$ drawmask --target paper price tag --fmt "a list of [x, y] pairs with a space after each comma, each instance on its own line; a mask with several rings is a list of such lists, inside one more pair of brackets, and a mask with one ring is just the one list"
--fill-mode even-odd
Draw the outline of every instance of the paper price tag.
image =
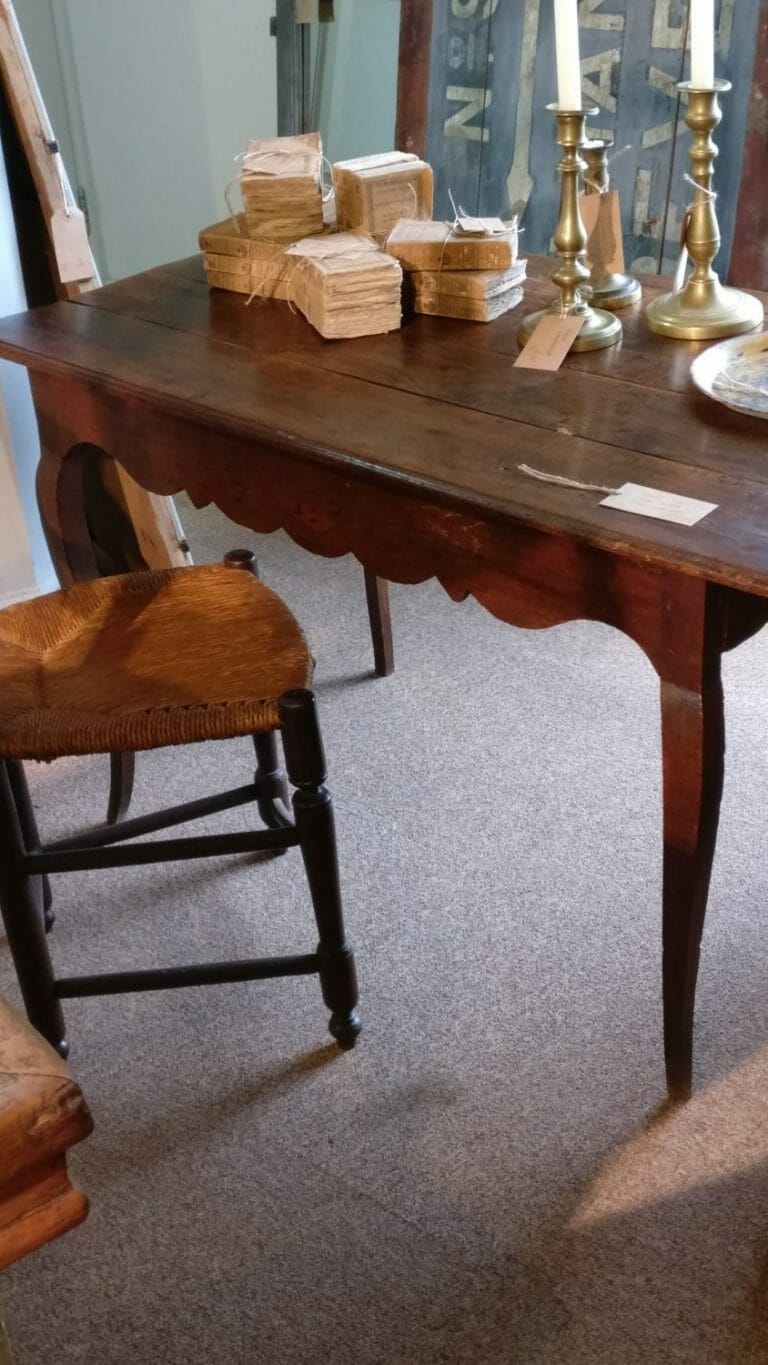
[[63, 283], [72, 283], [89, 279], [94, 276], [95, 269], [89, 243], [84, 215], [81, 210], [71, 206], [67, 214], [64, 208], [55, 210], [51, 220], [50, 227], [54, 253], [60, 278]]
[[310, 23], [318, 17], [318, 0], [295, 0], [295, 20], [297, 24]]
[[559, 369], [586, 319], [585, 315], [569, 315], [563, 316], [548, 313], [543, 315], [514, 363], [515, 367], [530, 368], [553, 371]]
[[619, 196], [615, 190], [599, 194], [580, 194], [579, 206], [587, 237], [587, 255], [588, 263], [602, 266], [607, 272], [623, 274], [625, 270], [622, 229]]
[[499, 218], [483, 218], [471, 217], [464, 215], [457, 218], [453, 229], [462, 235], [477, 236], [490, 236], [501, 235], [509, 231], [509, 227]]
[[603, 499], [601, 505], [632, 513], [687, 526], [693, 526], [716, 509], [717, 504], [626, 482], [617, 492]]

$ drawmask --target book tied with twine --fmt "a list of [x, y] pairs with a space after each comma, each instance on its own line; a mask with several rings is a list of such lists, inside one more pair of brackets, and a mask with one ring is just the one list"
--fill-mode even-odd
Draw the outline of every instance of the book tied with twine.
[[250, 238], [247, 234], [247, 226], [244, 213], [202, 229], [198, 238], [200, 247], [203, 252], [207, 281], [210, 286], [251, 296], [275, 298], [285, 300], [289, 299], [288, 285], [291, 266], [285, 257], [285, 244]]
[[431, 219], [433, 207], [433, 175], [431, 166], [411, 153], [391, 152], [334, 163], [332, 168], [338, 220], [340, 228], [354, 230], [362, 228], [378, 240], [385, 240], [400, 219]]
[[342, 232], [297, 242], [286, 250], [286, 259], [294, 265], [289, 280], [290, 298], [320, 334], [327, 339], [351, 338], [388, 332], [400, 328], [402, 271], [398, 262], [382, 250], [366, 235]]
[[322, 144], [318, 132], [298, 135], [250, 141], [243, 157], [239, 178], [248, 232], [251, 237], [276, 242], [292, 242], [314, 233], [322, 232], [324, 225], [322, 187]]
[[502, 271], [438, 271], [412, 272], [409, 277], [413, 292], [414, 312], [477, 321], [489, 322], [518, 305], [523, 297], [523, 283], [526, 277], [527, 261], [518, 259], [509, 269]]
[[510, 269], [517, 260], [518, 244], [517, 222], [501, 224], [502, 231], [473, 234], [461, 231], [454, 223], [403, 218], [392, 229], [386, 243], [386, 250], [398, 259], [406, 271], [468, 270], [483, 271], [502, 271]]

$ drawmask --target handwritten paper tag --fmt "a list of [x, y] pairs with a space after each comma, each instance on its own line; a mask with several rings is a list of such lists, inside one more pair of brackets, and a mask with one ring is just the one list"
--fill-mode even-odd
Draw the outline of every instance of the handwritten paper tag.
[[691, 527], [717, 508], [717, 504], [626, 482], [617, 492], [603, 499], [600, 505]]
[[94, 276], [94, 264], [90, 249], [85, 219], [82, 211], [74, 207], [70, 207], [68, 212], [62, 207], [54, 211], [50, 224], [53, 247], [61, 283], [72, 283], [89, 279]]
[[598, 194], [581, 194], [579, 200], [580, 212], [587, 235], [587, 253], [588, 263], [600, 266], [609, 273], [624, 274], [625, 268], [619, 195], [615, 190]]
[[586, 315], [562, 315], [546, 313], [541, 318], [514, 363], [516, 367], [554, 371], [560, 367], [586, 319]]
[[499, 217], [482, 218], [459, 215], [453, 225], [454, 231], [462, 235], [477, 236], [494, 236], [501, 235], [509, 231], [509, 225], [504, 223]]

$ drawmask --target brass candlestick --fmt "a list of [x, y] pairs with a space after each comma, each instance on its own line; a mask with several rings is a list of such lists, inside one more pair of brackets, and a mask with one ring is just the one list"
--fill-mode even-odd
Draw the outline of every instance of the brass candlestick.
[[558, 166], [561, 176], [561, 192], [559, 218], [553, 240], [561, 261], [551, 277], [560, 290], [560, 297], [549, 307], [526, 317], [518, 333], [518, 342], [524, 345], [541, 318], [545, 314], [583, 316], [585, 320], [570, 349], [574, 351], [584, 351], [606, 347], [618, 341], [622, 332], [621, 323], [611, 313], [591, 308], [580, 290], [589, 283], [590, 273], [584, 262], [586, 234], [579, 210], [578, 180], [586, 165], [578, 153], [583, 143], [586, 116], [598, 112], [595, 107], [563, 112], [555, 103], [546, 107], [557, 116], [557, 143], [563, 150], [563, 156]]
[[730, 81], [720, 79], [709, 89], [696, 89], [688, 82], [679, 83], [678, 89], [689, 96], [685, 120], [693, 135], [690, 151], [693, 179], [696, 183], [684, 240], [695, 267], [684, 288], [666, 294], [651, 302], [646, 309], [647, 322], [652, 331], [665, 336], [697, 340], [732, 336], [752, 330], [763, 322], [763, 307], [757, 299], [742, 291], [723, 286], [712, 266], [721, 241], [711, 186], [717, 148], [710, 136], [722, 117], [717, 94], [731, 90]]
[[[624, 308], [639, 301], [642, 292], [640, 283], [629, 274], [611, 271], [605, 263], [592, 255], [591, 264], [591, 302], [597, 306], [611, 310]], [[611, 140], [594, 139], [584, 143], [581, 150], [586, 162], [585, 191], [587, 195], [603, 194], [609, 189], [608, 151], [613, 144]]]

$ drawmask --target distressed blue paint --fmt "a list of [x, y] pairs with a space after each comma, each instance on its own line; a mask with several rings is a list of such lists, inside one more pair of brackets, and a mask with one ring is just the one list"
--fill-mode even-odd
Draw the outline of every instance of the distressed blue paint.
[[[449, 213], [447, 187], [469, 211], [508, 213], [507, 177], [513, 158], [520, 102], [521, 44], [526, 6], [534, 0], [499, 0], [495, 13], [482, 17], [490, 0], [465, 0], [435, 0], [427, 156], [436, 170], [437, 213]], [[657, 268], [669, 269], [677, 256], [680, 220], [691, 192], [682, 178], [689, 167], [687, 152], [690, 140], [679, 99], [649, 85], [648, 72], [653, 66], [673, 84], [688, 72], [688, 59], [681, 49], [652, 45], [653, 17], [662, 0], [602, 0], [593, 13], [623, 17], [623, 31], [581, 26], [581, 60], [617, 47], [622, 55], [611, 71], [610, 95], [616, 100], [615, 112], [601, 108], [591, 126], [612, 132], [617, 147], [633, 144], [612, 168], [612, 182], [621, 195], [626, 260], [647, 259]], [[717, 265], [726, 273], [733, 235], [760, 0], [736, 0], [730, 51], [716, 54], [716, 73], [731, 80], [735, 89], [722, 99], [723, 121], [715, 137], [720, 149], [716, 174], [719, 219], [724, 242]], [[558, 192], [553, 117], [544, 107], [556, 98], [552, 0], [539, 0], [529, 161], [532, 189], [523, 220], [528, 251], [548, 251], [557, 214]], [[445, 123], [462, 105], [446, 97], [449, 86], [490, 92], [490, 105], [463, 126], [487, 131], [487, 141], [445, 135]], [[672, 121], [673, 138], [643, 147], [642, 132]], [[681, 28], [685, 20], [685, 0], [670, 0], [669, 26]], [[650, 176], [647, 211], [643, 211], [643, 174]]]

